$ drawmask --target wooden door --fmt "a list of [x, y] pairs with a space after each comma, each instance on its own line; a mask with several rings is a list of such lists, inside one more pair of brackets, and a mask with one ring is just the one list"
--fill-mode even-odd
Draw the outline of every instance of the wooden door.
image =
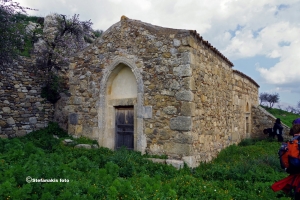
[[116, 149], [120, 148], [120, 147], [124, 146], [128, 149], [134, 149], [134, 112], [133, 107], [116, 107], [116, 129]]

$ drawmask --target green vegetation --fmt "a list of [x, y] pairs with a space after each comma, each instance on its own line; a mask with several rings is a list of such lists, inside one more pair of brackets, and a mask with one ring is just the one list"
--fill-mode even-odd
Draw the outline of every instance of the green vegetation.
[[277, 118], [280, 118], [283, 123], [288, 126], [291, 127], [292, 125], [293, 120], [297, 119], [295, 118], [300, 118], [300, 115], [288, 112], [280, 109], [275, 108], [271, 108], [264, 106], [260, 106], [262, 107]]
[[[263, 140], [245, 140], [239, 145], [232, 145], [221, 151], [218, 157], [210, 163], [203, 163], [195, 169], [191, 169], [186, 166], [180, 171], [171, 166], [153, 163], [137, 152], [121, 149], [114, 152], [106, 148], [92, 149], [78, 149], [62, 144], [62, 139], [69, 136], [54, 123], [50, 123], [48, 128], [33, 132], [22, 138], [6, 139], [0, 139], [0, 186], [0, 199], [110, 199], [220, 199], [225, 200], [236, 199], [240, 200], [245, 199], [290, 199], [290, 197], [282, 192], [274, 192], [269, 188], [274, 182], [288, 176], [280, 167], [277, 153], [280, 143]], [[47, 183], [43, 182], [25, 182], [28, 176], [38, 179], [57, 179], [58, 182]], [[95, 143], [85, 138], [79, 138], [76, 143]], [[60, 182], [60, 179], [66, 179], [70, 182]], [[57, 135], [61, 139], [54, 139], [53, 134]]]
[[31, 55], [31, 51], [33, 50], [33, 46], [34, 42], [36, 42], [38, 38], [37, 36], [43, 34], [44, 18], [35, 16], [29, 16], [21, 14], [18, 14], [17, 17], [20, 21], [22, 21], [26, 28], [26, 26], [31, 22], [41, 25], [39, 27], [33, 30], [32, 31], [31, 33], [27, 34], [24, 40], [23, 48], [19, 50], [19, 55], [27, 57], [30, 57]]
[[60, 99], [60, 92], [64, 92], [66, 93], [68, 92], [64, 89], [66, 88], [65, 86], [66, 84], [62, 77], [56, 75], [52, 73], [49, 73], [49, 79], [50, 79], [46, 85], [47, 86], [42, 87], [41, 96], [49, 101], [54, 104], [55, 103]]

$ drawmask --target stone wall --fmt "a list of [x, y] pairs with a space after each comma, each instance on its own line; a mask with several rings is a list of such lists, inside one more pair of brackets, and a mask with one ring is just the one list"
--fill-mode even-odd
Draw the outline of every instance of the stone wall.
[[232, 106], [234, 118], [233, 127], [233, 132], [234, 138], [238, 138], [240, 140], [251, 137], [252, 133], [252, 117], [253, 113], [251, 108], [258, 105], [258, 93], [259, 85], [248, 76], [236, 70], [233, 70], [232, 78], [233, 84], [233, 102]]
[[192, 115], [193, 121], [193, 128], [191, 132], [193, 136], [193, 142], [194, 156], [186, 157], [183, 159], [196, 165], [201, 161], [209, 161], [217, 155], [221, 149], [235, 142], [232, 137], [232, 124], [234, 120], [232, 112], [232, 63], [221, 57], [213, 51], [204, 43], [196, 37], [191, 36], [189, 40], [192, 48], [190, 55], [192, 73], [192, 77], [185, 81], [189, 83], [190, 89], [194, 95], [194, 106]]
[[35, 73], [34, 69], [32, 66], [33, 64], [29, 59], [23, 58], [6, 67], [4, 71], [1, 71], [0, 76], [0, 137], [9, 137], [22, 136], [34, 130], [45, 127], [52, 118], [54, 109], [52, 104], [45, 101], [45, 99], [40, 97], [41, 91], [42, 81], [39, 75]]

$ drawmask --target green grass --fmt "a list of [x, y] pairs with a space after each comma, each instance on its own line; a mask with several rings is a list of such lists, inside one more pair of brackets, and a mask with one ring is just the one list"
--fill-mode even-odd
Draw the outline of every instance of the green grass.
[[[224, 200], [235, 199], [239, 200], [244, 199], [290, 199], [289, 195], [279, 192], [275, 193], [269, 188], [274, 182], [288, 176], [280, 167], [277, 153], [280, 143], [263, 140], [245, 140], [239, 145], [233, 145], [221, 151], [217, 158], [208, 163], [203, 163], [195, 169], [191, 169], [186, 166], [180, 171], [171, 166], [153, 163], [138, 152], [121, 149], [117, 151], [112, 151], [106, 148], [92, 149], [77, 149], [70, 146], [64, 146], [61, 141], [68, 136], [56, 124], [51, 123], [48, 128], [36, 131], [22, 138], [6, 139], [0, 139], [0, 194], [0, 199], [206, 199], [217, 199]], [[52, 183], [25, 182], [28, 176], [39, 179], [57, 179], [58, 182]], [[85, 138], [81, 138], [77, 142], [95, 143]], [[57, 135], [62, 139], [53, 139], [53, 134]], [[70, 182], [59, 182], [61, 179], [66, 179]]]
[[280, 118], [283, 123], [288, 126], [291, 127], [292, 125], [293, 120], [297, 119], [295, 118], [300, 118], [300, 115], [299, 115], [292, 113], [279, 109], [275, 108], [271, 108], [264, 106], [262, 106], [262, 107], [277, 118]]

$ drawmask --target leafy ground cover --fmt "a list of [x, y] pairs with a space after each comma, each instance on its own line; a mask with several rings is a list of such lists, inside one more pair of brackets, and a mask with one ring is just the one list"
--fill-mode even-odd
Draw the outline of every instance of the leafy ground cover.
[[[114, 152], [106, 148], [92, 149], [79, 149], [63, 145], [61, 139], [53, 138], [53, 133], [61, 138], [69, 137], [55, 124], [51, 123], [48, 128], [33, 132], [25, 137], [10, 139], [0, 139], [0, 187], [0, 199], [73, 199], [159, 199], [213, 199], [228, 200], [235, 199], [239, 200], [260, 199], [290, 199], [289, 195], [281, 192], [274, 193], [270, 187], [274, 182], [288, 176], [280, 167], [277, 152], [280, 144], [274, 141], [262, 140], [245, 140], [238, 145], [233, 145], [221, 151], [218, 157], [210, 163], [203, 163], [195, 169], [191, 169], [186, 166], [182, 169], [178, 170], [171, 166], [153, 163], [138, 152], [130, 151], [123, 149]], [[25, 182], [28, 176], [38, 179], [57, 179], [57, 182]], [[79, 139], [79, 142], [95, 143], [86, 139]]]
[[296, 118], [300, 118], [300, 115], [288, 112], [280, 109], [274, 108], [270, 108], [266, 106], [262, 106], [262, 107], [277, 118], [280, 118], [283, 123], [288, 126], [291, 127], [292, 125], [293, 120], [298, 119]]

